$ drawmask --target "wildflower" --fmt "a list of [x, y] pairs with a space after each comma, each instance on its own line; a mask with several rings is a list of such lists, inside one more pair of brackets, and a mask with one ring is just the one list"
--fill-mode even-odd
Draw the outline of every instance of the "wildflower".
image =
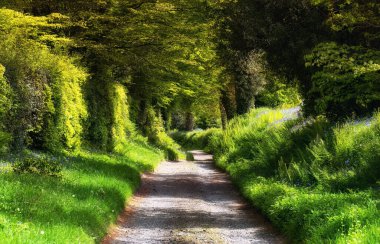
[[40, 230], [40, 234], [43, 235], [46, 233], [42, 230], [41, 232]]

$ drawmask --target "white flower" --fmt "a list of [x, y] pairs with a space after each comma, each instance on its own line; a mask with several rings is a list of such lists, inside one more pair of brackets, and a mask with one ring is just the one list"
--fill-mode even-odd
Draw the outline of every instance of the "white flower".
[[40, 234], [43, 235], [46, 233], [42, 230], [41, 232], [40, 230]]

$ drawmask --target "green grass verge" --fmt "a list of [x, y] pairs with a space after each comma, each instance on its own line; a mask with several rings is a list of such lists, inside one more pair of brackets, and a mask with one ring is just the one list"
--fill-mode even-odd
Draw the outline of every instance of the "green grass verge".
[[380, 243], [380, 214], [379, 210], [380, 200], [378, 191], [370, 189], [364, 191], [344, 192], [328, 192], [323, 189], [312, 187], [309, 188], [293, 186], [273, 179], [253, 176], [244, 176], [235, 171], [236, 174], [233, 180], [241, 190], [244, 196], [256, 207], [279, 229], [294, 243]]
[[15, 174], [2, 165], [0, 176], [0, 243], [98, 243], [104, 236], [109, 226], [116, 221], [117, 216], [122, 210], [126, 201], [133, 193], [140, 184], [140, 172], [153, 170], [156, 165], [164, 158], [161, 152], [147, 146], [135, 144], [128, 144], [117, 154], [111, 154], [100, 152], [82, 150], [75, 153], [64, 153], [60, 155], [48, 156], [62, 163], [64, 167], [61, 178], [57, 178], [28, 174]]
[[220, 130], [204, 131], [199, 134], [176, 135], [179, 143], [187, 143], [186, 147], [205, 145], [214, 154], [217, 165], [228, 172], [235, 183], [251, 203], [259, 209], [294, 243], [380, 243], [380, 113], [375, 114], [373, 119], [335, 125], [322, 118], [308, 119], [298, 118], [284, 110], [255, 109], [250, 113], [230, 121], [225, 131]]

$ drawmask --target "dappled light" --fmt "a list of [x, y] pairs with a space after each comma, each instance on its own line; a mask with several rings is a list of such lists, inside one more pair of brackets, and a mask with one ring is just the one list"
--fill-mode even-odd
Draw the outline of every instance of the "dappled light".
[[249, 206], [237, 192], [227, 176], [214, 168], [212, 160], [212, 156], [201, 151], [193, 151], [195, 160], [194, 162], [183, 161], [179, 162], [164, 162], [156, 170], [154, 174], [149, 174], [144, 177], [142, 186], [132, 201], [124, 214], [125, 218], [120, 221], [118, 226], [112, 233], [110, 238], [105, 243], [132, 242], [162, 242], [169, 241], [225, 243], [237, 242], [242, 243], [258, 242], [265, 243], [280, 243], [284, 241], [277, 232], [272, 229], [264, 218]]
[[60, 0], [0, 0], [0, 243], [256, 243], [380, 243], [380, 0]]

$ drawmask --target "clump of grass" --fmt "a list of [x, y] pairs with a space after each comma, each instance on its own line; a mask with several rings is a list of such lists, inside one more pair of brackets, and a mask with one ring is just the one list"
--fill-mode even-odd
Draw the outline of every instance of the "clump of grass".
[[186, 160], [189, 161], [194, 161], [195, 159], [194, 160], [194, 155], [190, 152], [186, 152]]
[[89, 243], [100, 242], [111, 223], [115, 222], [117, 215], [123, 209], [126, 199], [130, 197], [139, 185], [141, 172], [152, 170], [164, 158], [161, 152], [146, 145], [131, 143], [126, 145], [116, 154], [85, 150], [74, 152], [66, 152], [55, 156], [39, 153], [44, 157], [48, 157], [63, 165], [61, 177], [57, 178], [26, 173], [22, 174], [17, 174], [11, 171], [0, 173], [0, 239], [2, 243]]
[[[377, 204], [379, 204], [379, 199], [374, 198], [372, 192], [368, 191], [345, 193], [338, 193], [326, 192], [320, 189], [314, 189], [292, 186], [272, 179], [256, 178], [251, 178], [240, 184], [246, 197], [257, 207], [270, 218], [269, 219], [295, 242], [307, 242], [314, 243], [329, 242], [334, 243], [357, 239], [354, 243], [360, 242], [369, 243], [377, 243], [380, 241], [379, 222], [380, 214], [377, 208]], [[376, 242], [366, 242], [372, 240]]]

